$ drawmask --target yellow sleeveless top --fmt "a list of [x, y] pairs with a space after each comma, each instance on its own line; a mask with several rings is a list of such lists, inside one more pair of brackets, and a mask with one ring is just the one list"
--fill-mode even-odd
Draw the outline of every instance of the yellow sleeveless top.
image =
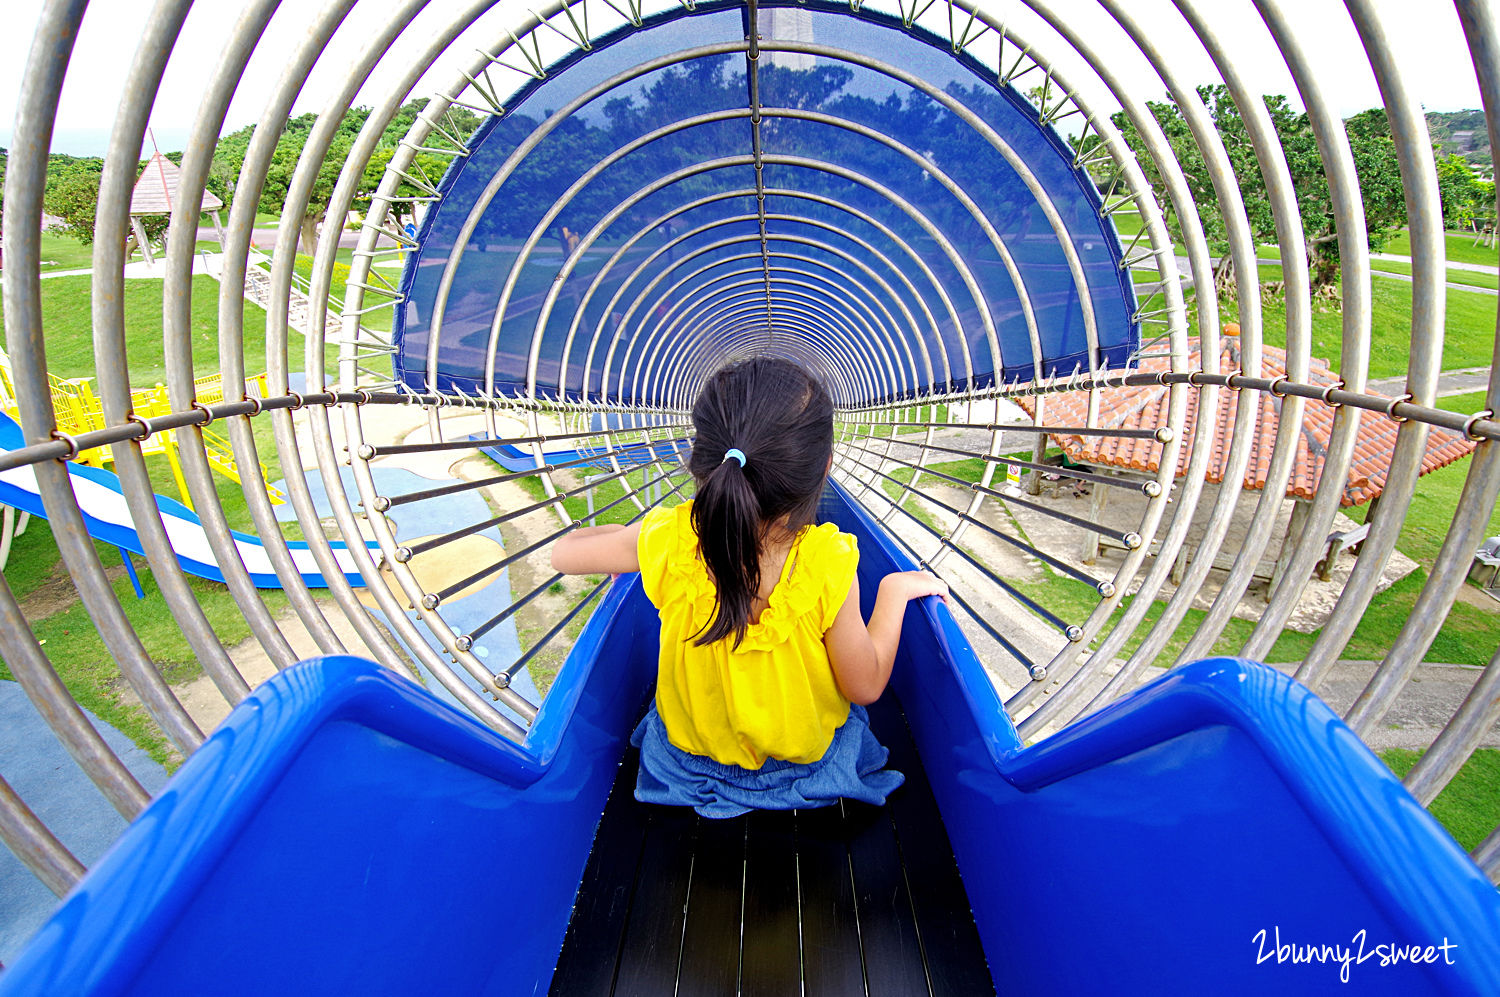
[[847, 596], [859, 558], [855, 539], [829, 523], [804, 529], [795, 542], [759, 621], [750, 625], [739, 647], [732, 650], [732, 637], [704, 647], [692, 643], [711, 618], [716, 604], [715, 590], [699, 552], [688, 502], [669, 509], [655, 508], [644, 516], [637, 547], [645, 593], [659, 611], [661, 630], [656, 706], [671, 743], [679, 749], [750, 769], [759, 769], [768, 756], [802, 764], [818, 760], [826, 752], [838, 727], [846, 721], [850, 704], [838, 689], [823, 639]]

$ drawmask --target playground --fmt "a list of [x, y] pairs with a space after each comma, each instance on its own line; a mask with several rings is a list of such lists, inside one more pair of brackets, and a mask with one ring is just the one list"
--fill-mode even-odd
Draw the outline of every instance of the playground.
[[[104, 158], [87, 255], [42, 229], [48, 143], [17, 141], [5, 164], [4, 352], [0, 354], [0, 994], [232, 991], [868, 994], [1084, 993], [1322, 991], [1345, 975], [1376, 993], [1480, 993], [1500, 988], [1500, 590], [1481, 543], [1500, 532], [1494, 243], [1447, 226], [1426, 124], [1362, 2], [1350, 5], [1383, 96], [1389, 161], [1412, 208], [1402, 227], [1383, 229], [1364, 140], [1321, 96], [1305, 35], [1276, 2], [1256, 14], [1299, 91], [1297, 126], [1236, 76], [1233, 54], [1191, 2], [1176, 13], [1219, 74], [1211, 89], [1190, 86], [1125, 3], [1100, 6], [1166, 87], [1172, 120], [1101, 59], [1088, 32], [1039, 3], [1029, 30], [980, 5], [581, 2], [521, 13], [476, 54], [448, 46], [472, 21], [459, 16], [380, 94], [342, 92], [315, 116], [290, 112], [328, 36], [298, 42], [255, 130], [229, 130], [229, 95], [271, 12], [246, 12], [181, 155]], [[850, 803], [717, 821], [635, 801], [631, 732], [653, 694], [660, 620], [635, 575], [560, 575], [552, 547], [578, 527], [628, 523], [693, 496], [689, 407], [712, 370], [752, 354], [788, 357], [816, 375], [834, 399], [834, 463], [817, 515], [857, 539], [864, 614], [887, 573], [925, 568], [953, 593], [909, 606], [891, 683], [870, 719], [908, 783], [883, 808]], [[57, 107], [48, 58], [82, 13], [40, 25], [25, 120], [43, 130]], [[1338, 251], [1335, 285], [1319, 284], [1322, 247], [1293, 138], [1315, 149]], [[1500, 52], [1490, 0], [1459, 4], [1473, 52]], [[118, 148], [141, 148], [152, 103], [146, 86], [116, 122]], [[135, 59], [141, 79], [157, 78], [175, 27], [157, 23]], [[1402, 953], [1376, 966], [1327, 953], [1359, 936]], [[1475, 63], [1492, 131], [1500, 120], [1500, 65]], [[363, 41], [366, 73], [408, 28], [398, 17]], [[226, 982], [223, 952], [258, 952]], [[1279, 959], [1283, 940], [1323, 957]], [[448, 82], [412, 90], [430, 65]]]

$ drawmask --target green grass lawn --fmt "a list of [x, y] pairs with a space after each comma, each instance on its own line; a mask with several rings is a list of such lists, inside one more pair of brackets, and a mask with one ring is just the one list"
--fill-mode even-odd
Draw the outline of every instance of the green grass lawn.
[[93, 245], [85, 245], [72, 236], [54, 231], [42, 231], [40, 239], [40, 270], [44, 273], [56, 271], [88, 268], [92, 266]]
[[[1495, 274], [1451, 268], [1447, 270], [1447, 282], [1451, 284], [1459, 284], [1492, 289], [1500, 288], [1500, 277]], [[1382, 271], [1410, 276], [1412, 272], [1412, 265], [1406, 261], [1386, 260], [1371, 260], [1371, 268], [1375, 275]]]
[[[1371, 285], [1371, 337], [1369, 378], [1374, 379], [1396, 376], [1407, 372], [1411, 327], [1411, 284], [1397, 280], [1376, 280]], [[1492, 356], [1497, 302], [1496, 296], [1449, 289], [1444, 333], [1443, 370], [1489, 365]], [[1312, 356], [1328, 360], [1334, 369], [1338, 369], [1342, 345], [1342, 315], [1329, 307], [1314, 307], [1312, 315]], [[1262, 308], [1264, 341], [1272, 346], [1285, 347], [1285, 307], [1278, 302]], [[1237, 321], [1238, 310], [1236, 302], [1221, 301], [1221, 322]]]
[[[1450, 232], [1446, 236], [1446, 252], [1448, 261], [1493, 266], [1500, 264], [1500, 250], [1473, 245], [1476, 239], [1472, 233]], [[1412, 254], [1409, 232], [1402, 229], [1383, 247], [1382, 252], [1393, 255], [1408, 256]]]
[[[40, 283], [42, 316], [49, 371], [60, 378], [95, 376], [90, 298], [93, 277], [86, 275], [47, 279]], [[165, 353], [162, 338], [162, 303], [164, 279], [129, 279], [124, 282], [124, 305], [126, 352], [130, 359], [132, 385], [145, 388], [166, 380]], [[194, 372], [199, 376], [218, 372], [218, 282], [205, 274], [192, 278], [191, 333]], [[264, 371], [265, 311], [248, 301], [244, 306], [245, 366], [248, 373]], [[294, 354], [301, 337], [293, 332]], [[0, 314], [0, 338], [4, 335], [3, 314]]]
[[[1477, 751], [1428, 808], [1467, 852], [1475, 849], [1500, 821], [1500, 750], [1489, 749]], [[1393, 749], [1382, 753], [1381, 757], [1396, 775], [1404, 778], [1421, 756], [1422, 752], [1400, 749]]]
[[1435, 400], [1434, 407], [1448, 411], [1462, 413], [1466, 415], [1472, 414], [1481, 410], [1485, 407], [1485, 392], [1481, 391], [1440, 397]]

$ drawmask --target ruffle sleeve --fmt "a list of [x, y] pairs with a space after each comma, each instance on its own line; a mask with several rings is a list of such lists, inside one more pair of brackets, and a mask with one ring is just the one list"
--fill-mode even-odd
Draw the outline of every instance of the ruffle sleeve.
[[834, 524], [822, 524], [816, 531], [826, 531], [810, 555], [812, 573], [817, 575], [823, 582], [820, 605], [821, 629], [825, 632], [829, 629], [847, 597], [857, 570], [859, 555], [856, 538], [852, 535], [840, 532]]
[[696, 554], [690, 516], [691, 502], [669, 508], [652, 508], [642, 518], [637, 550], [644, 592], [654, 605], [661, 606], [665, 596], [678, 594], [675, 584], [683, 572], [681, 567], [684, 544], [688, 547], [689, 565]]

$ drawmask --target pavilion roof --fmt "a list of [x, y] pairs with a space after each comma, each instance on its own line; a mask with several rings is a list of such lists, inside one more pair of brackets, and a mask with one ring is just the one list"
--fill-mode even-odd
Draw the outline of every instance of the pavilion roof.
[[[1241, 397], [1258, 402], [1258, 421], [1243, 485], [1246, 489], [1264, 489], [1272, 457], [1283, 398], [1268, 392], [1220, 391], [1207, 480], [1223, 482], [1236, 404]], [[1363, 412], [1360, 419], [1350, 471], [1341, 498], [1342, 506], [1361, 505], [1381, 494], [1400, 425], [1382, 414]], [[1074, 461], [1157, 474], [1164, 445], [1151, 439], [1052, 434], [1051, 438]], [[1098, 425], [1113, 429], [1152, 429], [1167, 424], [1169, 388], [1157, 385], [1101, 389]], [[1317, 489], [1337, 410], [1320, 402], [1306, 405], [1295, 464], [1287, 486], [1287, 495], [1310, 500]], [[1470, 454], [1477, 444], [1460, 434], [1432, 426], [1429, 432], [1421, 473], [1426, 474]], [[1083, 390], [1046, 396], [1044, 422], [1057, 425], [1086, 425], [1088, 394]], [[1184, 474], [1195, 437], [1199, 392], [1189, 391], [1184, 445], [1177, 475]], [[1264, 345], [1261, 378], [1286, 376], [1286, 351]], [[1314, 385], [1338, 385], [1341, 381], [1324, 360], [1312, 359], [1307, 381]], [[1232, 371], [1240, 368], [1239, 338], [1225, 336], [1220, 370]], [[1139, 368], [1144, 372], [1169, 369], [1167, 357], [1145, 357]], [[1190, 368], [1202, 369], [1196, 340], [1191, 340]], [[1034, 413], [1033, 399], [1017, 399], [1029, 413]]]
[[[180, 168], [158, 151], [153, 153], [139, 177], [132, 193], [130, 212], [131, 216], [163, 215], [170, 214], [176, 202], [181, 175]], [[204, 190], [202, 211], [222, 210], [223, 202], [210, 191]]]

